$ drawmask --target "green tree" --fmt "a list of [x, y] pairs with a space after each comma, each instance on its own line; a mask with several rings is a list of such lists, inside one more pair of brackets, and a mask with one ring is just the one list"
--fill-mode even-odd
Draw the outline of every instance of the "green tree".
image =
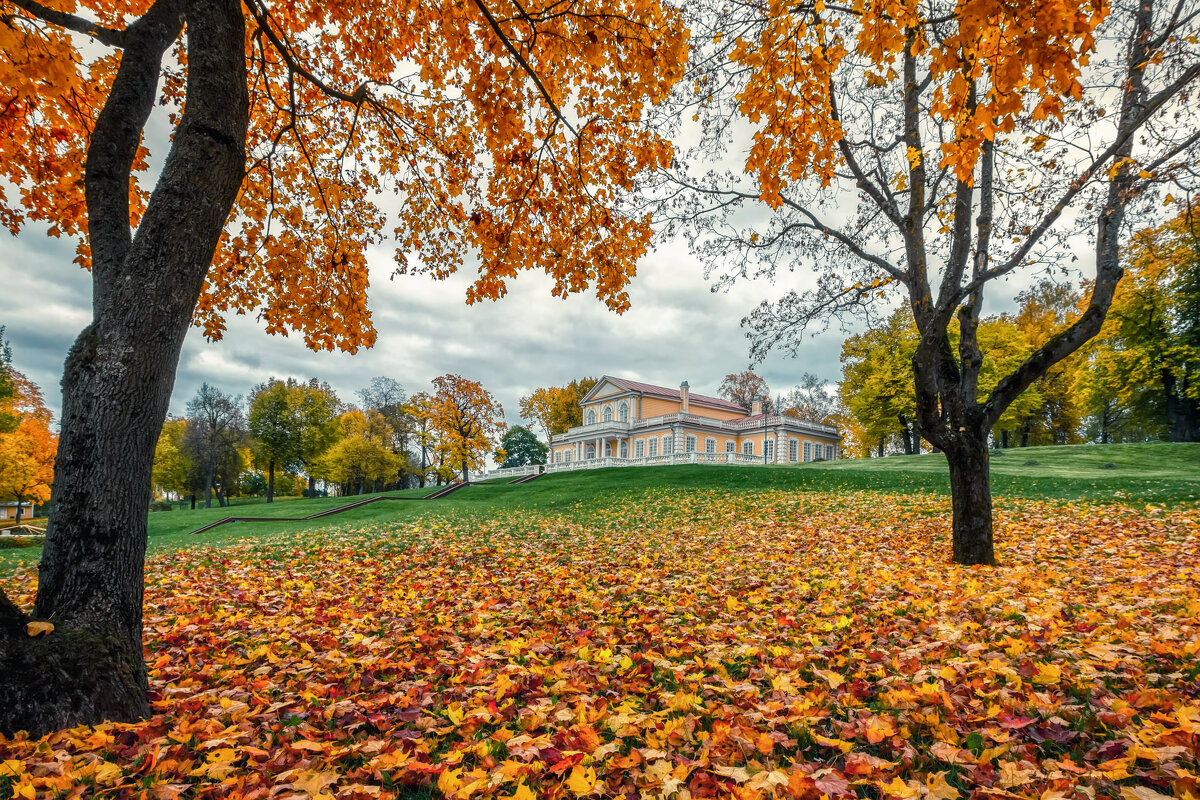
[[267, 470], [266, 489], [266, 503], [272, 503], [274, 499], [275, 475], [277, 467], [286, 471], [296, 468], [299, 463], [302, 443], [301, 410], [304, 395], [302, 389], [293, 382], [283, 382], [273, 378], [253, 389], [248, 420], [249, 431], [252, 437], [252, 450], [258, 463], [265, 464]]
[[314, 496], [316, 478], [312, 472], [313, 466], [317, 459], [341, 437], [339, 422], [342, 405], [336, 394], [330, 386], [314, 378], [305, 383], [296, 384], [300, 394], [298, 414], [300, 429], [300, 443], [297, 454], [299, 464], [308, 476], [308, 496]]
[[849, 337], [844, 341], [842, 351], [843, 377], [838, 388], [840, 399], [850, 415], [856, 420], [865, 444], [875, 444], [878, 456], [882, 457], [889, 442], [898, 439], [903, 442], [903, 452], [912, 453], [916, 450], [915, 411], [915, 397], [911, 376], [911, 358], [916, 348], [918, 337], [911, 315], [905, 307], [892, 314], [883, 326]]
[[525, 426], [511, 426], [501, 439], [499, 447], [495, 455], [496, 460], [502, 468], [506, 468], [545, 464], [549, 448], [546, 444], [542, 443], [532, 431]]
[[1165, 225], [1140, 232], [1132, 238], [1126, 259], [1125, 276], [1119, 285], [1096, 358], [1109, 363], [1093, 376], [1091, 398], [1114, 397], [1143, 432], [1163, 435], [1173, 441], [1195, 441], [1200, 439], [1200, 208], [1190, 205], [1180, 216]]

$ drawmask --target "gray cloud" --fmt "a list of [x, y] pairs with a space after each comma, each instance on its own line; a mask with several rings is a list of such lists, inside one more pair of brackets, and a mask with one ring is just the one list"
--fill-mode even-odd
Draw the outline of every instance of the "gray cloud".
[[[673, 387], [686, 378], [696, 391], [713, 393], [724, 375], [747, 367], [747, 345], [738, 323], [763, 298], [775, 296], [781, 289], [762, 282], [741, 283], [728, 293], [711, 293], [698, 264], [681, 244], [668, 244], [645, 258], [630, 289], [633, 307], [623, 315], [612, 314], [591, 296], [552, 298], [550, 280], [542, 274], [521, 274], [503, 300], [467, 307], [464, 300], [470, 270], [441, 283], [417, 276], [390, 280], [390, 252], [383, 247], [372, 251], [371, 306], [378, 335], [376, 347], [353, 354], [308, 351], [299, 337], [268, 336], [252, 317], [233, 317], [223, 341], [208, 343], [197, 328], [190, 331], [181, 355], [171, 409], [177, 415], [205, 380], [233, 394], [246, 394], [253, 385], [272, 376], [316, 377], [329, 381], [347, 402], [375, 375], [391, 375], [410, 392], [426, 390], [432, 377], [452, 371], [482, 382], [504, 404], [510, 422], [518, 421], [518, 398], [539, 386], [556, 385], [584, 375], [616, 374]], [[0, 284], [8, 301], [1, 319], [13, 344], [15, 366], [41, 385], [54, 412], [60, 409], [58, 386], [67, 349], [90, 316], [90, 276], [72, 263], [73, 244], [44, 237], [32, 227], [17, 238], [0, 238]], [[835, 381], [839, 374], [840, 332], [820, 335], [799, 359], [774, 356], [757, 369], [777, 392], [788, 389], [807, 370]]]

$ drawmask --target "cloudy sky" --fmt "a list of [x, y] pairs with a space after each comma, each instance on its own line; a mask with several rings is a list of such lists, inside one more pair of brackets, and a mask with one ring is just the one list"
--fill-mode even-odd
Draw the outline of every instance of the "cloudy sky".
[[[621, 316], [608, 311], [591, 295], [551, 298], [549, 280], [540, 274], [522, 273], [503, 300], [469, 307], [463, 302], [470, 272], [440, 283], [418, 275], [391, 278], [391, 253], [385, 246], [373, 251], [370, 302], [378, 335], [376, 347], [353, 355], [308, 351], [299, 337], [269, 336], [253, 318], [234, 318], [223, 341], [209, 343], [197, 328], [188, 335], [181, 358], [170, 411], [179, 415], [204, 380], [232, 394], [246, 394], [253, 385], [272, 376], [326, 379], [344, 400], [356, 401], [355, 392], [377, 374], [395, 378], [410, 392], [427, 390], [431, 378], [450, 371], [479, 381], [501, 401], [510, 423], [519, 423], [518, 398], [539, 386], [560, 385], [575, 377], [611, 374], [672, 387], [687, 379], [694, 391], [714, 394], [724, 375], [748, 367], [747, 346], [739, 321], [762, 299], [778, 296], [787, 286], [745, 281], [729, 293], [714, 293], [684, 243], [667, 243], [643, 259], [630, 291], [633, 308]], [[16, 239], [0, 231], [0, 286], [3, 290], [0, 320], [13, 347], [14, 366], [41, 386], [56, 416], [61, 403], [58, 385], [67, 348], [90, 317], [90, 274], [73, 265], [74, 243], [49, 237], [33, 225]], [[799, 358], [775, 355], [757, 369], [776, 393], [788, 390], [806, 370], [831, 381], [839, 379], [842, 332], [838, 328], [812, 339]]]

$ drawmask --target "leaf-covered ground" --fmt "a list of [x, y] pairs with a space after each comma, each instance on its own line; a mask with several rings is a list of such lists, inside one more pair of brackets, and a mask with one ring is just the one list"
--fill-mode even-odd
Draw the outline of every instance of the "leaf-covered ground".
[[948, 564], [948, 503], [945, 497], [792, 493], [665, 492], [566, 515], [430, 516], [395, 527], [309, 534], [286, 545], [249, 543], [156, 556], [147, 566], [146, 647], [157, 716], [143, 723], [67, 730], [36, 741], [0, 739], [0, 795], [33, 796], [357, 798], [429, 794], [460, 798], [602, 797], [1011, 798], [1054, 800], [1200, 798], [1200, 512], [1007, 500], [998, 514], [999, 569], [963, 569]]

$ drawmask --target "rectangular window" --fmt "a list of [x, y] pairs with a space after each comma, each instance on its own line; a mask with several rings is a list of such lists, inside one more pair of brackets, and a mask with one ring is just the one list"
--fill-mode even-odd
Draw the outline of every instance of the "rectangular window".
[[644, 458], [644, 441], [640, 439], [635, 441], [635, 458]]
[[743, 454], [750, 456], [754, 455], [754, 445], [753, 441], [747, 441], [743, 443], [742, 450]]
[[717, 444], [715, 438], [707, 438], [705, 444], [705, 453], [715, 454], [717, 451]]
[[555, 456], [555, 463], [561, 463], [563, 458], [563, 451], [556, 451]]
[[696, 451], [697, 447], [697, 437], [688, 435], [685, 439], [685, 452], [691, 453]]
[[803, 445], [803, 461], [808, 462], [812, 460], [812, 443], [807, 441]]
[[663, 437], [662, 450], [664, 455], [673, 455], [673, 436], [668, 435]]
[[767, 460], [772, 460], [774, 455], [774, 440], [770, 438], [766, 438], [764, 441], [764, 455]]
[[658, 454], [658, 448], [659, 442], [657, 438], [651, 438], [649, 441], [649, 448], [648, 452], [650, 457], [656, 457]]
[[737, 448], [735, 440], [726, 440], [725, 452], [730, 453], [735, 453]]
[[798, 459], [798, 440], [794, 439], [790, 439], [788, 445], [788, 460], [795, 463]]
[[834, 460], [834, 446], [830, 445], [826, 445], [825, 449], [826, 455], [826, 460]]

